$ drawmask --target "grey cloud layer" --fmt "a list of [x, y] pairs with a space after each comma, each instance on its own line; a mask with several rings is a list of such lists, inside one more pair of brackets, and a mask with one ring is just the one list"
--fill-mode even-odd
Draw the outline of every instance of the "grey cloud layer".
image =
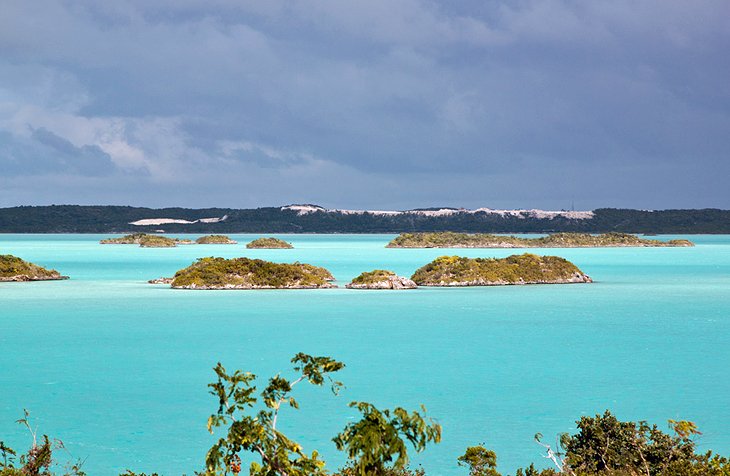
[[[582, 2], [551, 0], [507, 2], [436, 2], [412, 0], [353, 2], [331, 0], [246, 2], [185, 0], [153, 2], [5, 2], [0, 22], [0, 166], [8, 171], [0, 177], [3, 205], [20, 199], [16, 192], [40, 176], [48, 184], [46, 196], [26, 197], [25, 201], [80, 201], [68, 188], [68, 175], [75, 175], [90, 191], [85, 201], [163, 205], [210, 205], [253, 206], [304, 200], [334, 206], [403, 207], [437, 205], [566, 207], [572, 199], [584, 207], [611, 206], [656, 207], [730, 206], [730, 195], [717, 177], [730, 171], [730, 63], [724, 58], [730, 49], [730, 4], [723, 0]], [[194, 184], [202, 191], [193, 203], [185, 190]]]

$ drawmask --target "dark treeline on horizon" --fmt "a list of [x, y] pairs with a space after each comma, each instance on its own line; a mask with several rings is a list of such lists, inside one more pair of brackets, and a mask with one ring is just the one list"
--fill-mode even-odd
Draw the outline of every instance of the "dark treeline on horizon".
[[[617, 232], [663, 234], [713, 234], [730, 233], [730, 210], [709, 209], [669, 210], [654, 211], [604, 208], [595, 210], [592, 219], [571, 219], [560, 216], [552, 218], [521, 217], [482, 213], [458, 213], [446, 216], [427, 216], [412, 214], [390, 216], [371, 213], [349, 214], [321, 211], [299, 215], [296, 211], [274, 207], [249, 209], [213, 208], [198, 209], [174, 208], [157, 209], [123, 206], [50, 205], [0, 208], [0, 233], [112, 233], [164, 231], [170, 233], [388, 233], [440, 231], [502, 233], [586, 232], [593, 233]], [[168, 224], [161, 225], [135, 226], [128, 223], [143, 219], [166, 218], [192, 221], [227, 216], [226, 220], [216, 223]]]

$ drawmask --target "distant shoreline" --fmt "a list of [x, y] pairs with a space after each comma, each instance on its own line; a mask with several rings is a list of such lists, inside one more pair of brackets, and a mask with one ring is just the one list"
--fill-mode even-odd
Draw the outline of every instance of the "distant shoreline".
[[202, 234], [389, 234], [448, 231], [466, 233], [521, 234], [545, 234], [562, 232], [589, 233], [593, 234], [615, 232], [638, 234], [673, 235], [730, 234], [730, 210], [711, 209], [665, 210], [598, 209], [590, 211], [498, 210], [486, 208], [470, 209], [443, 208], [396, 211], [382, 211], [327, 209], [311, 205], [299, 205], [250, 209], [208, 208], [202, 209], [170, 208], [156, 209], [139, 207], [107, 206], [52, 205], [0, 208], [0, 234], [127, 234], [131, 233]]
[[[371, 235], [396, 236], [402, 233], [397, 232], [303, 232], [299, 233], [295, 232], [263, 232], [248, 231], [244, 232], [227, 232], [233, 235], [259, 235], [266, 233], [278, 236], [315, 236], [330, 235], [334, 236], [343, 235]], [[81, 236], [90, 235], [126, 235], [134, 232], [134, 230], [128, 230], [119, 232], [6, 232], [0, 232], [0, 236], [19, 235], [76, 235]], [[717, 236], [730, 235], [730, 231], [726, 232], [714, 233], [691, 233], [687, 232], [677, 233], [633, 233], [639, 236], [650, 236], [654, 237], [673, 236]], [[496, 235], [515, 236], [526, 235], [549, 235], [551, 232], [505, 232], [493, 233]], [[163, 232], [172, 235], [204, 235], [206, 232]], [[510, 248], [500, 247], [490, 247], [481, 249], [518, 249], [526, 247], [514, 247]], [[479, 249], [479, 247], [466, 247], [462, 246], [454, 248], [475, 249]], [[418, 249], [421, 247], [403, 247], [399, 249]], [[571, 247], [574, 248], [591, 248], [589, 247]], [[613, 248], [620, 248], [623, 246], [613, 246]], [[398, 247], [392, 247], [388, 249], [398, 249]], [[427, 249], [433, 249], [439, 247], [431, 247]], [[601, 234], [597, 232], [590, 234]]]

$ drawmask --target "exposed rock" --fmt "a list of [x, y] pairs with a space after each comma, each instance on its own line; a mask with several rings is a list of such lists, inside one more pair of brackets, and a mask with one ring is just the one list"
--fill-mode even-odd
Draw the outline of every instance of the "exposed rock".
[[109, 238], [100, 240], [100, 244], [140, 244], [140, 240], [149, 235], [145, 233], [133, 233], [135, 234], [124, 235], [126, 236], [115, 238]]
[[385, 270], [373, 270], [375, 271], [363, 273], [357, 277], [350, 283], [346, 285], [346, 288], [355, 289], [379, 289], [383, 290], [388, 289], [394, 290], [417, 289], [416, 283], [410, 279], [404, 277], [398, 276], [393, 272]]
[[198, 238], [195, 241], [196, 244], [237, 244], [237, 241], [233, 240], [229, 237], [224, 235], [209, 235]]
[[420, 286], [488, 286], [534, 284], [554, 284], [589, 283], [593, 280], [573, 264], [563, 258], [554, 256], [539, 256], [527, 253], [520, 255], [513, 255], [503, 259], [491, 258], [469, 258], [454, 256], [443, 256], [417, 270], [411, 278]]
[[110, 238], [101, 240], [99, 244], [139, 244], [140, 247], [151, 248], [175, 247], [178, 245], [194, 244], [191, 240], [186, 239], [170, 238], [163, 236], [144, 233], [135, 233], [117, 238]]
[[246, 248], [253, 249], [291, 249], [294, 247], [289, 243], [280, 239], [272, 237], [266, 237], [264, 238], [259, 238], [252, 241], [246, 245]]
[[140, 240], [140, 247], [147, 248], [165, 248], [176, 247], [180, 243], [179, 240], [174, 239], [162, 236], [152, 235], [148, 235]]
[[173, 278], [167, 277], [162, 277], [154, 279], [148, 281], [149, 284], [171, 284], [173, 280]]
[[297, 262], [289, 264], [275, 263], [258, 259], [240, 258], [227, 259], [210, 257], [200, 259], [188, 267], [178, 271], [171, 282], [171, 287], [181, 289], [197, 289], [201, 290], [218, 289], [305, 289], [332, 288], [337, 287], [330, 282], [333, 278], [330, 272], [324, 268]]
[[69, 276], [63, 276], [56, 270], [50, 270], [26, 261], [11, 255], [0, 255], [0, 282], [21, 282], [36, 281], [59, 280], [69, 279]]
[[387, 244], [387, 248], [562, 248], [597, 247], [686, 247], [695, 246], [692, 242], [685, 240], [675, 240], [663, 241], [652, 239], [644, 239], [632, 234], [620, 233], [610, 233], [595, 235], [584, 233], [559, 233], [537, 238], [528, 238], [488, 234], [472, 234], [448, 232], [435, 232], [433, 233], [403, 233]]

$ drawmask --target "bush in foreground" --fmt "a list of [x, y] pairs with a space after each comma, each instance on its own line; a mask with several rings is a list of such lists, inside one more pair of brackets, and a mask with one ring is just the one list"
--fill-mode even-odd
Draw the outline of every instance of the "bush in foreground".
[[[239, 370], [230, 373], [219, 363], [214, 370], [218, 379], [209, 385], [210, 393], [217, 399], [217, 409], [207, 421], [210, 433], [222, 430], [218, 440], [207, 453], [203, 469], [193, 474], [200, 476], [238, 475], [243, 471], [244, 459], [248, 464], [248, 475], [253, 476], [324, 476], [330, 474], [317, 451], [305, 452], [302, 446], [283, 433], [278, 426], [280, 408], [286, 406], [300, 408], [292, 392], [302, 382], [320, 387], [327, 384], [335, 395], [343, 385], [331, 377], [345, 365], [329, 357], [317, 357], [299, 353], [292, 358], [294, 374], [290, 379], [278, 374], [269, 379], [262, 391], [257, 391], [257, 375]], [[535, 441], [545, 449], [544, 457], [553, 464], [553, 468], [539, 469], [533, 464], [516, 470], [516, 476], [730, 476], [730, 464], [727, 458], [709, 452], [697, 455], [694, 438], [701, 434], [693, 422], [669, 420], [669, 434], [644, 421], [624, 423], [608, 411], [593, 417], [582, 417], [577, 423], [577, 433], [559, 435], [556, 446], [544, 443], [541, 434], [535, 435]], [[409, 447], [418, 452], [441, 439], [441, 426], [425, 417], [425, 410], [410, 412], [402, 408], [381, 410], [366, 402], [351, 402], [361, 415], [360, 419], [349, 423], [333, 440], [337, 448], [346, 452], [348, 464], [332, 476], [426, 476], [425, 469], [409, 469]], [[69, 465], [60, 473], [51, 472], [57, 465], [52, 453], [64, 445], [45, 436], [37, 438], [26, 413], [18, 422], [27, 427], [32, 436], [32, 447], [20, 457], [0, 440], [0, 476], [86, 476], [79, 463]], [[481, 445], [468, 448], [457, 460], [459, 466], [467, 467], [469, 476], [501, 476], [497, 469], [497, 454]], [[129, 470], [123, 476], [157, 476], [157, 473], [135, 473]]]

